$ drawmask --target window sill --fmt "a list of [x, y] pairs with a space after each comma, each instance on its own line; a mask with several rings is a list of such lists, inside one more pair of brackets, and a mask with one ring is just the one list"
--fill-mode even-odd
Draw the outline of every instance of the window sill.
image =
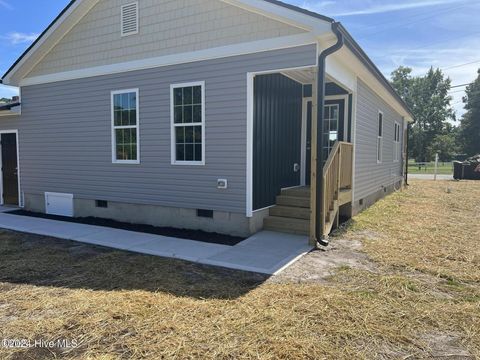
[[174, 161], [170, 164], [172, 165], [179, 166], [204, 166], [205, 164], [205, 162], [203, 161]]
[[117, 164], [134, 165], [139, 165], [140, 163], [140, 161], [132, 161], [124, 160], [126, 161], [115, 160], [117, 161], [112, 161], [112, 164]]

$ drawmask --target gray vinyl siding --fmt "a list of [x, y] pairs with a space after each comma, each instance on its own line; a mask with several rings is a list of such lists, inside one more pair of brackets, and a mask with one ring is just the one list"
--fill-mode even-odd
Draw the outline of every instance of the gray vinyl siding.
[[[394, 181], [398, 181], [402, 174], [402, 159], [400, 154], [398, 162], [394, 162], [394, 125], [397, 121], [400, 125], [401, 133], [400, 142], [403, 150], [403, 132], [404, 122], [402, 117], [390, 106], [376, 94], [363, 82], [359, 79], [358, 83], [356, 125], [355, 152], [355, 202], [382, 189], [382, 186], [388, 186], [392, 185]], [[383, 162], [377, 165], [378, 111], [383, 112]]]
[[[246, 144], [247, 72], [311, 65], [315, 63], [316, 51], [315, 45], [300, 47], [131, 72], [26, 87], [22, 88], [22, 116], [16, 120], [0, 120], [0, 129], [19, 128], [21, 179], [22, 192], [33, 194], [53, 192], [73, 193], [75, 198], [98, 199], [130, 203], [205, 209], [244, 213], [246, 209]], [[205, 108], [206, 154], [206, 166], [171, 166], [170, 84], [205, 80], [206, 104]], [[140, 165], [112, 164], [111, 133], [111, 90], [139, 88]], [[228, 179], [228, 190], [217, 190], [218, 178]]]

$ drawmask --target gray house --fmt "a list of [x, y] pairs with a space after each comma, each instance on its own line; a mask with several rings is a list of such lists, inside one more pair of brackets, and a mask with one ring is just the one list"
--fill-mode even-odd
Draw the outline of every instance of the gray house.
[[5, 74], [1, 83], [20, 88], [21, 102], [0, 107], [0, 127], [2, 160], [1, 197], [2, 204], [17, 205], [31, 211], [74, 217], [92, 216], [136, 223], [195, 229], [245, 236], [263, 229], [309, 234], [312, 243], [324, 239], [341, 217], [350, 217], [403, 184], [405, 160], [405, 138], [407, 123], [413, 120], [411, 113], [381, 73], [341, 24], [330, 18], [273, 0], [73, 0]]

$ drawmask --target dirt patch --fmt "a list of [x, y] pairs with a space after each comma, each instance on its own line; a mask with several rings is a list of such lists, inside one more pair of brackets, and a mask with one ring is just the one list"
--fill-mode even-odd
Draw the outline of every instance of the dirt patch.
[[425, 342], [426, 347], [431, 355], [432, 358], [438, 358], [456, 360], [473, 360], [476, 358], [461, 344], [461, 335], [454, 333], [449, 334], [443, 333], [430, 333], [422, 336], [421, 340]]
[[375, 272], [378, 267], [369, 259], [368, 255], [361, 251], [362, 247], [361, 241], [355, 240], [333, 239], [328, 247], [324, 249], [312, 251], [294, 264], [279, 274], [269, 279], [269, 282], [276, 283], [303, 283], [314, 282], [325, 283], [327, 279], [336, 273], [340, 269], [350, 268]]

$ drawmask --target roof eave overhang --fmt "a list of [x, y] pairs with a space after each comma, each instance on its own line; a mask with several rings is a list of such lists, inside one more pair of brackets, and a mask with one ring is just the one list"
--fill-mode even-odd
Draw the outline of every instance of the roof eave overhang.
[[392, 97], [400, 104], [404, 111], [406, 116], [405, 117], [407, 121], [412, 122], [414, 121], [414, 116], [408, 106], [405, 102], [398, 94], [383, 74], [363, 50], [357, 42], [353, 38], [345, 28], [340, 24], [339, 28], [344, 36], [345, 41], [345, 45], [360, 61], [375, 77], [383, 86]]
[[[9, 69], [0, 81], [4, 85], [19, 86], [20, 81], [48, 52], [99, 0], [72, 0], [65, 8], [36, 40]], [[306, 30], [319, 39], [329, 33], [333, 34], [332, 27], [334, 19], [276, 0], [220, 0], [226, 3], [257, 13]], [[343, 26], [339, 23], [339, 28], [345, 39], [345, 45], [377, 79], [400, 105], [413, 122], [413, 115], [408, 107], [393, 88], [389, 82]]]
[[[36, 40], [7, 71], [3, 76], [1, 80], [3, 84], [13, 86], [19, 86], [20, 80], [28, 74], [31, 70], [70, 29], [100, 0], [71, 0], [71, 1]], [[263, 15], [306, 30], [315, 35], [319, 35], [329, 31], [330, 25], [333, 19], [275, 0], [220, 0], [225, 2], [250, 11], [258, 13]]]
[[51, 48], [61, 40], [78, 22], [99, 0], [71, 0], [67, 6], [62, 11], [49, 25], [32, 44], [16, 61], [7, 71], [2, 77], [1, 81], [4, 85], [15, 86], [19, 86], [20, 79], [25, 75], [49, 52]]

